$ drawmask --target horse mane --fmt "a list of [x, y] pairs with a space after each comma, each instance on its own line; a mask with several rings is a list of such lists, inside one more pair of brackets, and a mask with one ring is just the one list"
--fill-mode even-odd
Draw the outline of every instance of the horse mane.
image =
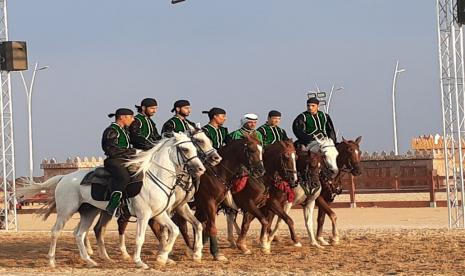
[[172, 145], [177, 140], [176, 136], [171, 136], [173, 137], [166, 137], [162, 139], [152, 148], [146, 151], [142, 151], [137, 153], [134, 157], [126, 162], [125, 165], [127, 167], [134, 165], [138, 166], [138, 171], [137, 169], [136, 175], [142, 173], [144, 173], [148, 171], [150, 167], [153, 155], [157, 153], [166, 144], [172, 141]]

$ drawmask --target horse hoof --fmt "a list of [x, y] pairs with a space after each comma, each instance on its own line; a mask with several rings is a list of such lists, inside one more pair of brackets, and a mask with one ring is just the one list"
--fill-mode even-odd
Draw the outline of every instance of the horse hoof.
[[215, 255], [214, 258], [215, 261], [219, 261], [224, 262], [228, 261], [228, 260], [223, 254], [219, 253]]
[[85, 265], [89, 268], [93, 268], [98, 266], [96, 262], [90, 259], [86, 261], [87, 264]]
[[278, 244], [281, 240], [282, 239], [278, 236], [273, 236], [274, 237], [270, 240], [277, 242]]
[[175, 265], [176, 263], [177, 262], [171, 259], [169, 259], [166, 261], [166, 265]]
[[261, 250], [263, 254], [267, 255], [271, 254], [271, 249], [269, 248], [262, 248]]
[[228, 242], [230, 243], [230, 248], [237, 248], [237, 246], [236, 242], [232, 241]]
[[194, 254], [192, 249], [188, 248], [185, 250], [185, 253], [188, 258], [189, 257], [193, 257]]
[[159, 265], [164, 266], [167, 264], [168, 260], [164, 258], [159, 256], [160, 257], [157, 257], [156, 261]]
[[90, 254], [92, 256], [94, 254], [94, 250], [93, 252], [92, 248], [88, 248], [87, 251], [89, 256]]
[[311, 246], [321, 249], [325, 248], [316, 242], [312, 242], [314, 243], [311, 243]]
[[321, 238], [318, 238], [319, 243], [324, 246], [329, 246], [330, 245], [324, 238], [320, 237]]
[[131, 258], [132, 257], [128, 254], [122, 254], [122, 259], [125, 260], [130, 260]]
[[246, 248], [242, 248], [241, 250], [242, 254], [247, 255], [251, 255], [252, 254], [251, 250], [250, 250]]
[[331, 240], [331, 245], [333, 246], [341, 244], [340, 243], [340, 242], [339, 238], [335, 238]]
[[56, 268], [56, 264], [55, 260], [49, 260], [49, 266], [52, 268]]
[[136, 261], [136, 268], [147, 270], [145, 269], [149, 269], [149, 266], [143, 262], [142, 261], [138, 261], [137, 263]]
[[298, 248], [302, 247], [302, 244], [300, 242], [294, 243], [293, 247], [294, 246], [295, 247], [300, 247]]

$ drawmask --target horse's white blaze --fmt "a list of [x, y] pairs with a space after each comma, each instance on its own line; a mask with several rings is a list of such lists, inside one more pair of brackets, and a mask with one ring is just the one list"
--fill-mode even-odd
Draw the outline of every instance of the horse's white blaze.
[[294, 177], [294, 181], [297, 181], [298, 179], [297, 173], [296, 162], [296, 155], [293, 151], [293, 153], [291, 153], [292, 162], [293, 166], [293, 171], [294, 171], [293, 175]]
[[260, 161], [264, 160], [263, 159], [263, 147], [261, 145], [257, 145], [260, 155]]

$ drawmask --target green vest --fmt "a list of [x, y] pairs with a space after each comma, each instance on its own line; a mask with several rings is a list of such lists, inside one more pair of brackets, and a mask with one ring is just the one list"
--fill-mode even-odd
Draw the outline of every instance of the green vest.
[[141, 130], [141, 135], [146, 139], [148, 139], [153, 132], [153, 128], [151, 123], [147, 120], [151, 120], [149, 118], [139, 113], [135, 117], [135, 119], [140, 121], [141, 123], [141, 127], [140, 132]]
[[285, 133], [283, 129], [277, 126], [271, 126], [267, 124], [265, 124], [261, 126], [256, 130], [262, 135], [263, 139], [263, 145], [266, 146], [281, 141], [285, 139]]
[[216, 128], [210, 124], [207, 124], [202, 128], [204, 131], [206, 135], [212, 142], [213, 148], [218, 149], [224, 146], [228, 135], [228, 129], [224, 127], [220, 126], [219, 128]]
[[182, 120], [176, 116], [174, 116], [168, 121], [171, 122], [174, 126], [174, 132], [184, 132], [190, 129], [189, 124], [186, 120]]
[[318, 111], [317, 114], [313, 115], [307, 111], [302, 113], [304, 117], [305, 125], [305, 133], [309, 134], [313, 134], [319, 132], [317, 131], [321, 131], [325, 136], [329, 136], [326, 129], [327, 121], [327, 117], [325, 113], [321, 111]]
[[238, 140], [244, 138], [244, 133], [248, 133], [249, 135], [254, 134], [255, 134], [262, 145], [263, 145], [263, 139], [261, 133], [255, 130], [248, 130], [244, 128], [242, 128], [233, 132], [229, 135], [232, 140]]
[[129, 137], [127, 132], [117, 124], [112, 122], [111, 127], [114, 129], [118, 132], [118, 138], [117, 136], [118, 142], [118, 147], [123, 148], [129, 148], [130, 146]]

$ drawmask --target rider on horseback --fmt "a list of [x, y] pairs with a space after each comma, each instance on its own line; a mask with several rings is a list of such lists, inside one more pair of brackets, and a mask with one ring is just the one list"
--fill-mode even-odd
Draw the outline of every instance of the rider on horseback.
[[212, 142], [212, 146], [217, 150], [222, 147], [225, 146], [229, 139], [228, 133], [228, 129], [222, 126], [226, 120], [226, 111], [223, 109], [214, 107], [208, 111], [203, 111], [202, 114], [208, 114], [209, 119], [209, 123], [202, 128], [206, 135]]
[[164, 124], [162, 128], [162, 134], [170, 132], [184, 132], [190, 129], [189, 125], [195, 127], [195, 124], [187, 119], [191, 112], [190, 102], [186, 100], [179, 100], [175, 102], [171, 112], [175, 112], [175, 115]]
[[230, 138], [233, 140], [238, 140], [243, 138], [244, 134], [255, 135], [262, 145], [263, 145], [263, 139], [261, 133], [256, 130], [256, 127], [258, 118], [257, 114], [249, 113], [242, 116], [244, 117], [241, 120], [241, 128], [229, 134]]
[[263, 139], [263, 145], [266, 146], [284, 140], [289, 140], [285, 130], [279, 127], [281, 119], [281, 113], [275, 110], [271, 110], [268, 115], [268, 121], [256, 130], [262, 135]]
[[111, 189], [112, 192], [106, 211], [113, 216], [120, 203], [123, 192], [130, 181], [130, 173], [124, 164], [131, 156], [135, 154], [136, 150], [131, 147], [129, 136], [126, 130], [134, 121], [134, 113], [131, 109], [121, 108], [114, 113], [108, 115], [109, 118], [115, 117], [115, 121], [108, 127], [104, 130], [102, 138], [102, 147], [107, 157], [104, 161], [104, 167], [112, 174]]
[[134, 148], [142, 150], [148, 150], [152, 148], [157, 141], [161, 139], [161, 137], [158, 132], [156, 125], [150, 117], [154, 115], [157, 111], [157, 101], [152, 98], [147, 98], [142, 101], [140, 106], [134, 106], [137, 108], [138, 112], [133, 123], [130, 126], [128, 130], [130, 135], [130, 139], [132, 144]]
[[315, 136], [328, 137], [332, 139], [336, 144], [336, 135], [332, 121], [329, 115], [319, 110], [319, 100], [315, 97], [307, 100], [307, 111], [300, 114], [296, 118], [293, 123], [293, 131], [295, 135], [298, 139], [298, 143], [306, 146], [311, 142], [315, 140]]

